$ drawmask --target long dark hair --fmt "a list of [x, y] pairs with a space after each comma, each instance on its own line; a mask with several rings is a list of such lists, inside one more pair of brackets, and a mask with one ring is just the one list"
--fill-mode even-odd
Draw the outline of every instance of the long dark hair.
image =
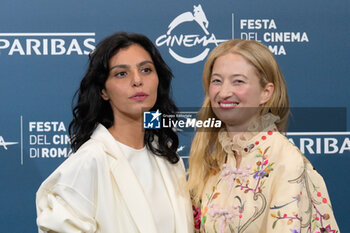
[[[156, 69], [159, 81], [156, 103], [150, 111], [154, 111], [159, 110], [162, 114], [173, 115], [178, 110], [170, 96], [170, 90], [171, 80], [173, 76], [172, 72], [162, 58], [158, 50], [145, 35], [120, 32], [108, 37], [98, 44], [96, 48], [90, 55], [89, 67], [81, 82], [80, 86], [73, 99], [74, 101], [78, 97], [77, 103], [73, 109], [73, 119], [69, 126], [69, 132], [72, 151], [76, 152], [84, 142], [88, 141], [99, 122], [107, 128], [111, 127], [114, 123], [113, 112], [109, 102], [102, 99], [101, 92], [105, 87], [105, 83], [109, 74], [109, 60], [121, 49], [129, 47], [133, 44], [137, 44], [141, 46], [150, 54]], [[177, 163], [179, 158], [176, 152], [179, 143], [177, 134], [170, 128], [162, 128], [158, 129], [145, 129], [144, 142], [147, 148], [157, 155], [165, 157], [171, 163]], [[154, 140], [156, 136], [157, 140]]]

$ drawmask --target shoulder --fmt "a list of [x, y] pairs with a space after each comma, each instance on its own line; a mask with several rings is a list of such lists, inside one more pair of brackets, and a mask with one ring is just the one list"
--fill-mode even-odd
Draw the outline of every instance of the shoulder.
[[276, 149], [279, 151], [285, 153], [287, 153], [294, 157], [301, 157], [302, 159], [303, 155], [301, 151], [300, 151], [298, 147], [293, 144], [286, 136], [278, 132], [276, 132], [272, 138], [271, 147], [277, 148]]
[[67, 160], [57, 169], [60, 170], [67, 170], [72, 169], [76, 170], [78, 168], [83, 168], [90, 169], [100, 164], [105, 159], [106, 155], [105, 149], [103, 144], [99, 142], [92, 139], [90, 139], [81, 146], [75, 153], [71, 154]]
[[[36, 202], [38, 218], [37, 222], [39, 226], [48, 226], [49, 229], [63, 229], [74, 222], [74, 227], [81, 229], [83, 224], [85, 229], [92, 224], [91, 228], [95, 228], [95, 224], [92, 219], [95, 212], [97, 201], [97, 194], [96, 190], [100, 187], [103, 187], [104, 182], [100, 183], [100, 177], [104, 177], [104, 172], [100, 172], [105, 170], [101, 164], [103, 164], [103, 150], [94, 141], [90, 140], [80, 147], [77, 152], [73, 154], [56, 169], [40, 186], [36, 194]], [[56, 230], [54, 232], [64, 232]]]
[[79, 184], [84, 184], [85, 186], [88, 184], [94, 185], [94, 182], [100, 174], [102, 170], [106, 169], [106, 158], [107, 156], [105, 152], [102, 144], [91, 139], [90, 139], [79, 148], [76, 152], [72, 154], [43, 182], [39, 189], [51, 190], [59, 186], [71, 187], [82, 186]]
[[286, 172], [295, 173], [295, 172], [299, 173], [303, 171], [305, 166], [305, 161], [307, 161], [306, 157], [303, 154], [299, 149], [299, 148], [289, 141], [287, 137], [278, 132], [274, 134], [269, 145], [271, 148], [271, 156], [276, 162], [276, 167], [282, 169]]
[[271, 155], [276, 162], [276, 170], [281, 170], [281, 172], [286, 173], [297, 175], [301, 175], [305, 171], [311, 176], [313, 176], [322, 179], [321, 175], [316, 171], [311, 163], [304, 154], [300, 151], [298, 147], [296, 146], [283, 135], [277, 132], [273, 139], [272, 143], [270, 143], [271, 149]]
[[71, 154], [71, 156], [67, 160], [68, 162], [70, 158], [73, 163], [73, 161], [78, 160], [90, 161], [90, 162], [102, 159], [102, 157], [101, 156], [106, 154], [106, 150], [104, 145], [102, 142], [92, 139], [90, 139], [82, 145], [75, 153]]

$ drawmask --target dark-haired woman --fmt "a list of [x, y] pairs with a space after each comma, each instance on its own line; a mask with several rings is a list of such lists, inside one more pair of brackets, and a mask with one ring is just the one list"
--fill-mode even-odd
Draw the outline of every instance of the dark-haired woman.
[[153, 44], [147, 37], [137, 34], [117, 33], [102, 41], [91, 55], [89, 68], [77, 92], [78, 100], [73, 112], [74, 118], [70, 125], [70, 135], [73, 154], [43, 182], [38, 191], [36, 200], [39, 232], [80, 232], [127, 233], [138, 232], [181, 233], [192, 232], [192, 211], [188, 193], [184, 188], [185, 174], [183, 163], [176, 153], [178, 142], [177, 135], [169, 128], [143, 130], [142, 125], [142, 111], [159, 111], [160, 113], [173, 114], [177, 109], [169, 95], [172, 73]]

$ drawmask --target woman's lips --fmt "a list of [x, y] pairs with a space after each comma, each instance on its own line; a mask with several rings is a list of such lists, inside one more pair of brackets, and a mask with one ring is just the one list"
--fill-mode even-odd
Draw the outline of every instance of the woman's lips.
[[233, 108], [237, 107], [237, 106], [239, 103], [235, 101], [219, 101], [218, 103], [220, 108], [223, 109], [233, 109]]
[[137, 92], [139, 93], [136, 93], [130, 97], [129, 98], [136, 101], [140, 101], [145, 100], [148, 96], [147, 94], [142, 92]]

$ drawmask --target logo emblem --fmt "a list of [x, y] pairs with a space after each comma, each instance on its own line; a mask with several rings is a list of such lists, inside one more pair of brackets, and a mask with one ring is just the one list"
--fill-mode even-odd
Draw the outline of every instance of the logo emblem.
[[170, 23], [168, 27], [170, 29], [167, 31], [167, 35], [170, 35], [171, 31], [179, 25], [185, 22], [189, 22], [193, 21], [197, 22], [202, 29], [205, 33], [207, 35], [209, 35], [209, 32], [207, 30], [209, 23], [203, 10], [200, 4], [198, 6], [194, 6], [193, 14], [192, 12], [187, 12], [183, 13], [178, 16]]
[[14, 145], [19, 143], [17, 142], [5, 142], [4, 138], [1, 136], [0, 137], [0, 146], [3, 146], [4, 149], [7, 150], [7, 146], [10, 145]]
[[150, 111], [144, 112], [143, 117], [143, 128], [146, 129], [159, 129], [160, 127], [160, 116], [163, 114], [161, 114], [158, 109], [157, 111]]
[[[169, 24], [167, 33], [158, 37], [156, 41], [156, 45], [160, 47], [160, 46], [165, 45], [168, 47], [169, 53], [171, 56], [180, 62], [187, 64], [192, 64], [204, 60], [208, 54], [210, 50], [207, 46], [209, 44], [215, 44], [215, 46], [222, 42], [227, 40], [218, 40], [212, 32], [211, 36], [208, 30], [209, 23], [205, 14], [200, 4], [198, 6], [194, 5], [193, 12], [185, 12], [179, 15]], [[204, 33], [203, 37], [197, 34], [187, 34], [173, 35], [172, 33], [175, 28], [180, 25], [187, 22], [194, 22], [198, 24]], [[180, 55], [172, 48], [175, 44], [186, 48], [190, 47], [194, 47], [198, 45], [203, 45], [200, 47], [204, 47], [204, 50], [200, 53], [192, 57], [185, 57]]]

